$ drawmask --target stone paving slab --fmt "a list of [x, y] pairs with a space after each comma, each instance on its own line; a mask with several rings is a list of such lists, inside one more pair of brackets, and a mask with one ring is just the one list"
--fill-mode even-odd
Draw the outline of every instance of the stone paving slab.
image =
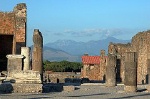
[[116, 87], [108, 87], [96, 85], [86, 85], [82, 86], [83, 85], [79, 86], [75, 86], [76, 88], [76, 90], [68, 92], [62, 91], [63, 92], [58, 92], [42, 93], [31, 93], [27, 94], [21, 93], [3, 94], [0, 94], [0, 99], [11, 99], [9, 98], [14, 99], [143, 99], [141, 98], [146, 99], [150, 99], [150, 93], [149, 93], [144, 90], [145, 88], [145, 86], [138, 86], [138, 92], [134, 93], [125, 93], [123, 90], [124, 86], [123, 85], [119, 85]]

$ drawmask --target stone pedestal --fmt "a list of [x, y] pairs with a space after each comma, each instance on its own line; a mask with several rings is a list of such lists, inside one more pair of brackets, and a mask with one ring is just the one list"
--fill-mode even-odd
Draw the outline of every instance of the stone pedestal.
[[12, 84], [14, 94], [15, 93], [42, 93], [42, 84]]
[[134, 52], [128, 52], [126, 53], [125, 54], [125, 75], [124, 88], [125, 92], [136, 92], [137, 90], [137, 67], [136, 60], [137, 62], [136, 57], [136, 53]]
[[25, 56], [24, 57], [23, 62], [23, 70], [25, 71], [30, 69], [30, 48], [28, 47], [21, 47], [21, 55]]
[[23, 55], [7, 55], [6, 57], [8, 58], [7, 67], [7, 69], [8, 73], [9, 73], [15, 70], [16, 72], [16, 70], [21, 71], [22, 69], [22, 65]]
[[108, 57], [108, 62], [106, 68], [106, 86], [108, 87], [112, 87], [116, 86], [116, 56], [112, 54], [109, 54]]

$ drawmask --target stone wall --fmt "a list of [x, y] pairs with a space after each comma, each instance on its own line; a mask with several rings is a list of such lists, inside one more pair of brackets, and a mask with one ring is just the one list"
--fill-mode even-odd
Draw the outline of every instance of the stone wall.
[[[14, 8], [12, 12], [0, 12], [0, 35], [13, 35], [13, 48], [12, 53], [16, 54], [14, 53], [16, 53], [20, 54], [20, 50], [22, 46], [26, 46], [26, 4], [22, 3], [18, 4], [17, 4]], [[9, 54], [11, 54], [10, 52]]]
[[127, 52], [137, 52], [137, 83], [140, 84], [148, 82], [146, 81], [147, 71], [148, 63], [147, 65], [147, 60], [150, 59], [150, 31], [143, 31], [145, 32], [141, 32], [137, 33], [134, 37], [132, 37], [131, 45], [130, 43], [126, 44], [120, 44], [110, 43], [109, 47], [108, 48], [108, 53], [112, 54], [112, 53], [116, 55], [117, 56], [117, 60], [116, 61], [118, 65], [116, 65], [116, 66], [118, 70], [116, 71], [120, 72], [120, 78], [121, 78], [123, 82], [124, 80], [124, 53]]

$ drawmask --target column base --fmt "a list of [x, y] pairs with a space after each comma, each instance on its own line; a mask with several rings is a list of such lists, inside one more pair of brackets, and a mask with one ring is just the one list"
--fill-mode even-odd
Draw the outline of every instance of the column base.
[[124, 86], [124, 91], [127, 92], [137, 92], [137, 87], [135, 86]]

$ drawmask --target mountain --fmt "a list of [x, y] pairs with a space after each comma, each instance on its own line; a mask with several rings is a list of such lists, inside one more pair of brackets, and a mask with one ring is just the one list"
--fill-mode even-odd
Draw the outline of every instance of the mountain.
[[[64, 51], [57, 49], [52, 48], [45, 46], [43, 46], [43, 60], [56, 61], [63, 61], [64, 60], [74, 62], [80, 62], [81, 60], [82, 59], [78, 56], [75, 56], [68, 53]], [[30, 48], [31, 48], [31, 53], [33, 49], [33, 44]]]
[[44, 46], [43, 49], [43, 56], [44, 60], [55, 61], [61, 61], [65, 60], [70, 61], [81, 61], [79, 57], [77, 56], [70, 55], [70, 54], [64, 51], [55, 49], [53, 48], [48, 47]]
[[106, 52], [107, 53], [109, 43], [111, 42], [116, 43], [127, 43], [131, 41], [129, 40], [120, 40], [113, 37], [108, 37], [108, 38], [101, 40], [85, 42], [78, 42], [71, 40], [59, 40], [55, 42], [51, 43], [44, 44], [46, 45], [44, 46], [50, 47], [56, 49], [62, 50], [72, 55], [79, 56], [80, 56], [86, 53], [90, 55], [100, 55], [100, 50], [104, 49]]

